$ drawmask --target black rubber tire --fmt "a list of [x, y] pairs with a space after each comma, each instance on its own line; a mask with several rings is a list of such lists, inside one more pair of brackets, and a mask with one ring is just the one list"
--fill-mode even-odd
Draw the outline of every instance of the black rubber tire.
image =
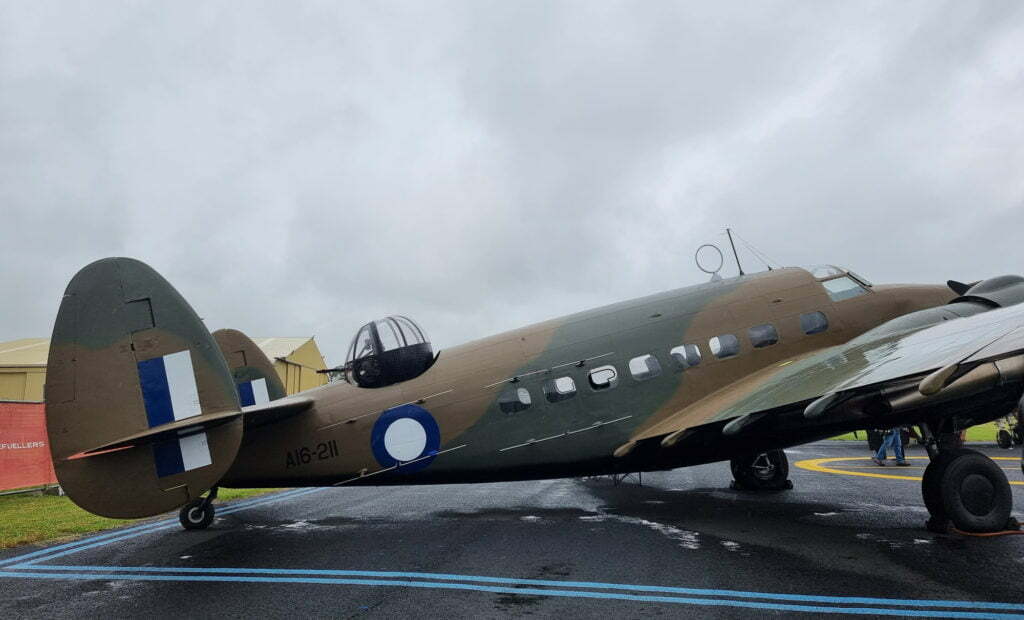
[[766, 452], [732, 459], [730, 464], [733, 475], [737, 484], [742, 488], [753, 490], [780, 490], [792, 488], [788, 480], [789, 468], [787, 458], [783, 450], [771, 450]]
[[922, 476], [922, 494], [925, 505], [932, 517], [940, 521], [947, 519], [941, 492], [941, 481], [946, 468], [956, 457], [967, 454], [981, 454], [973, 450], [967, 449], [945, 450], [930, 461]]
[[1013, 501], [1011, 488], [1002, 469], [989, 458], [980, 454], [965, 454], [954, 458], [946, 467], [941, 480], [941, 493], [945, 512], [956, 528], [963, 531], [980, 533], [1001, 531], [1005, 529], [1011, 513]]
[[192, 501], [182, 507], [179, 513], [179, 521], [184, 528], [190, 530], [205, 529], [213, 522], [215, 514], [214, 505], [205, 498], [201, 498]]
[[997, 444], [1000, 448], [1004, 449], [1008, 449], [1012, 448], [1013, 444], [1013, 439], [1009, 431], [1001, 429], [997, 431], [996, 438]]
[[1019, 426], [1015, 427], [1012, 433], [1013, 442], [1017, 445], [1024, 444], [1024, 429]]

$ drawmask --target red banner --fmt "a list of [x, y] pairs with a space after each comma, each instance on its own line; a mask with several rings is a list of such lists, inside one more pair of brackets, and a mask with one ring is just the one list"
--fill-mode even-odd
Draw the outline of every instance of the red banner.
[[46, 430], [44, 403], [22, 403], [0, 402], [0, 490], [57, 483], [51, 459]]

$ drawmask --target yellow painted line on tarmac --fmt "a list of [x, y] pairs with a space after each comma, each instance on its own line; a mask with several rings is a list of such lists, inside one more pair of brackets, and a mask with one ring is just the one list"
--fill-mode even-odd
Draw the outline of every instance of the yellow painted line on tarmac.
[[[828, 457], [824, 458], [802, 460], [793, 464], [797, 467], [814, 472], [842, 475], [859, 476], [876, 478], [920, 481], [922, 477], [877, 473], [862, 471], [852, 471], [848, 469], [839, 469], [826, 466], [826, 464], [838, 462], [861, 461], [870, 463], [870, 457]], [[995, 460], [1005, 460], [1020, 461], [1019, 457], [989, 457]], [[907, 457], [908, 460], [922, 460], [927, 461], [929, 457], [921, 456]], [[1024, 486], [1024, 481], [1010, 481], [1008, 484]], [[881, 469], [881, 467], [875, 466], [876, 468]], [[864, 467], [857, 467], [863, 470]]]

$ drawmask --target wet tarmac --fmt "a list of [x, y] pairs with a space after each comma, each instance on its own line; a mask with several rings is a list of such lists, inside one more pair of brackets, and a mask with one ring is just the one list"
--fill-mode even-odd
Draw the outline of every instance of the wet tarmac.
[[[869, 462], [863, 442], [820, 442], [788, 451], [794, 490], [769, 495], [732, 491], [727, 463], [634, 477], [617, 484], [608, 478], [454, 486], [302, 489], [219, 506], [218, 518], [208, 531], [182, 531], [175, 516], [47, 547], [24, 547], [0, 552], [0, 617], [280, 617], [385, 618], [408, 617], [486, 618], [523, 617], [725, 617], [871, 615], [978, 618], [1024, 617], [1024, 534], [982, 538], [932, 534], [923, 528], [926, 515], [917, 480], [926, 462], [920, 447], [910, 451], [912, 468], [878, 467]], [[1018, 452], [986, 447], [1012, 480], [1018, 519], [1024, 512], [1024, 484]]]

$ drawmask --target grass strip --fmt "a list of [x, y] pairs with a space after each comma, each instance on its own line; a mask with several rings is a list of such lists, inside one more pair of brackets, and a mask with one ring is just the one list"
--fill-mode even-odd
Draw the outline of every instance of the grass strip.
[[[32, 543], [59, 541], [81, 535], [119, 527], [130, 523], [144, 521], [144, 519], [112, 519], [94, 515], [78, 507], [67, 497], [44, 495], [23, 494], [19, 495], [0, 496], [0, 549]], [[221, 489], [218, 494], [217, 505], [227, 501], [266, 494], [280, 489]]]

